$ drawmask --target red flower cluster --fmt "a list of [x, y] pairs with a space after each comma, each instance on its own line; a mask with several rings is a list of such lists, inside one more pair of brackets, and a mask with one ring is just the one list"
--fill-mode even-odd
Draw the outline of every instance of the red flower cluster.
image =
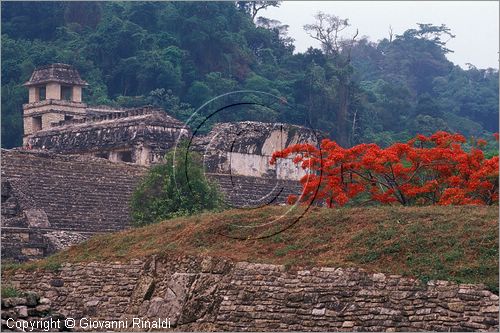
[[[419, 135], [406, 143], [397, 143], [384, 149], [375, 144], [362, 144], [349, 148], [343, 148], [333, 141], [326, 139], [322, 141], [320, 148], [307, 144], [297, 144], [274, 153], [270, 163], [274, 164], [279, 159], [295, 155], [293, 161], [309, 172], [301, 180], [304, 191], [300, 201], [307, 202], [320, 199], [329, 207], [341, 206], [353, 200], [360, 201], [365, 200], [383, 203], [399, 203], [403, 205], [428, 205], [432, 204], [447, 205], [463, 205], [467, 204], [484, 205], [498, 203], [499, 193], [498, 188], [499, 162], [498, 155], [487, 160], [480, 148], [486, 145], [486, 140], [477, 140], [467, 152], [463, 147], [467, 140], [461, 135], [444, 132], [437, 132], [430, 136]], [[290, 196], [288, 202], [293, 203], [299, 199], [295, 196]]]

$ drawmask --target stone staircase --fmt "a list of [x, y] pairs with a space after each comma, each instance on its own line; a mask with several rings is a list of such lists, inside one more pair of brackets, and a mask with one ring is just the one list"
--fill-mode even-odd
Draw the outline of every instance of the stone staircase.
[[13, 259], [16, 261], [24, 261], [42, 258], [50, 254], [50, 247], [41, 230], [35, 229], [24, 228], [2, 227], [2, 259]]
[[123, 163], [113, 163], [103, 159], [85, 157], [81, 156], [64, 156], [52, 154], [40, 154], [18, 151], [2, 151], [2, 176], [7, 179], [14, 190], [23, 209], [36, 209], [45, 211], [51, 229], [74, 231], [84, 231], [103, 232], [116, 231], [127, 227], [130, 219], [129, 208], [130, 198], [136, 186], [146, 172], [145, 168]]
[[[119, 231], [130, 226], [130, 202], [132, 194], [148, 169], [141, 166], [124, 163], [114, 163], [107, 160], [88, 156], [62, 155], [41, 151], [13, 150], [2, 150], [2, 258], [18, 261], [40, 258], [98, 233]], [[285, 204], [288, 196], [292, 194], [300, 195], [302, 189], [300, 183], [295, 181], [222, 174], [207, 174], [209, 178], [219, 185], [229, 205], [238, 208], [254, 208], [267, 205]]]
[[59, 155], [44, 152], [15, 150], [2, 150], [2, 228], [1, 232], [2, 246], [2, 259], [22, 261], [44, 257], [66, 246], [73, 244], [87, 238], [96, 233], [117, 231], [128, 227], [130, 221], [129, 206], [132, 193], [146, 171], [144, 167], [122, 163], [113, 163], [103, 159], [81, 156]]
[[262, 178], [246, 176], [219, 174], [207, 174], [208, 178], [217, 183], [224, 195], [227, 203], [234, 207], [257, 207], [267, 205], [273, 205], [286, 204], [288, 196], [291, 194], [300, 195], [302, 191], [302, 186], [298, 181], [274, 179], [272, 178]]
[[18, 261], [23, 261], [41, 258], [48, 255], [50, 251], [46, 240], [43, 236], [43, 232], [38, 229], [28, 228], [28, 220], [26, 215], [22, 210], [13, 189], [8, 181], [2, 174], [1, 187], [1, 242], [2, 252], [1, 250], [2, 259], [14, 259]]

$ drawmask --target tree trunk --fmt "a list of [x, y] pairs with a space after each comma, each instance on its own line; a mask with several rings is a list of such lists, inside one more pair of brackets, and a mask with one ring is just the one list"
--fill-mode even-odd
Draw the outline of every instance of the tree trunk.
[[336, 118], [337, 126], [337, 134], [336, 132], [337, 141], [341, 146], [345, 147], [349, 147], [349, 135], [347, 117], [348, 119], [348, 105], [349, 107], [348, 100], [349, 92], [348, 87], [346, 83], [340, 83], [339, 95], [340, 99], [339, 105], [339, 109]]

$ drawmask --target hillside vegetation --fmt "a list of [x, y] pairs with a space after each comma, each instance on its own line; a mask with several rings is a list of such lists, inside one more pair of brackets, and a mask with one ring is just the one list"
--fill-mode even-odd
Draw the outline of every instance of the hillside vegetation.
[[[371, 271], [406, 275], [424, 279], [442, 279], [468, 283], [485, 283], [491, 290], [498, 291], [498, 207], [459, 206], [397, 207], [381, 207], [328, 209], [324, 208], [312, 208], [297, 221], [303, 210], [288, 211], [290, 207], [268, 207], [252, 210], [233, 210], [174, 219], [148, 226], [95, 237], [83, 243], [41, 261], [21, 265], [25, 268], [57, 268], [61, 263], [70, 262], [105, 261], [121, 261], [155, 255], [171, 258], [180, 255], [197, 255], [220, 256], [234, 260], [286, 265], [290, 269], [297, 267], [324, 266], [361, 267]], [[237, 226], [260, 226], [255, 228], [242, 228]], [[291, 227], [282, 232], [274, 234], [285, 227]], [[272, 236], [261, 239], [253, 239], [259, 236]]]
[[[385, 146], [397, 141], [404, 141], [418, 133], [427, 135], [442, 130], [489, 139], [498, 129], [498, 69], [478, 69], [472, 64], [465, 70], [449, 61], [446, 56], [451, 51], [445, 43], [455, 36], [447, 26], [413, 22], [404, 30], [377, 41], [363, 37], [371, 32], [360, 30], [356, 39], [348, 30], [355, 31], [357, 27], [353, 26], [341, 33], [343, 39], [323, 44], [321, 49], [311, 48], [302, 53], [294, 53], [294, 41], [287, 34], [287, 26], [266, 16], [266, 12], [252, 13], [251, 2], [123, 2], [43, 1], [39, 2], [2, 2], [2, 88], [2, 147], [10, 148], [22, 144], [22, 104], [27, 102], [27, 90], [21, 85], [28, 80], [35, 67], [57, 62], [73, 64], [90, 84], [83, 95], [86, 103], [120, 106], [136, 106], [148, 103], [164, 108], [167, 112], [184, 121], [202, 104], [220, 94], [238, 90], [257, 90], [276, 95], [290, 107], [278, 103], [268, 108], [231, 108], [231, 112], [221, 113], [210, 119], [219, 122], [250, 120], [272, 122], [279, 121], [311, 126], [328, 134], [330, 138], [345, 146], [366, 142], [373, 142]], [[308, 32], [314, 36], [318, 31], [318, 17], [309, 17]], [[247, 94], [246, 101], [266, 104], [259, 95]], [[349, 18], [341, 17], [340, 30]]]

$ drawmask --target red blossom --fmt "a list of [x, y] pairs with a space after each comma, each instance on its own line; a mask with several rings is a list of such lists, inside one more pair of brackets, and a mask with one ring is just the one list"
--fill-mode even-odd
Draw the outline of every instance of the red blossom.
[[[405, 143], [397, 143], [384, 149], [374, 144], [362, 144], [349, 148], [343, 148], [333, 141], [326, 139], [321, 142], [320, 148], [307, 144], [296, 144], [274, 153], [271, 160], [272, 165], [280, 158], [293, 158], [294, 163], [309, 171], [301, 180], [304, 195], [300, 198], [304, 202], [310, 202], [315, 198], [322, 201], [329, 207], [343, 206], [357, 197], [367, 197], [371, 200], [386, 204], [398, 202], [403, 205], [419, 204], [460, 205], [472, 204], [473, 205], [498, 203], [498, 174], [499, 160], [497, 156], [486, 160], [481, 149], [487, 142], [480, 139], [475, 142], [477, 147], [467, 151], [462, 147], [466, 140], [464, 136], [440, 131], [430, 136], [419, 135]], [[289, 197], [289, 203], [296, 203], [298, 197]], [[498, 139], [498, 132], [494, 135]]]

